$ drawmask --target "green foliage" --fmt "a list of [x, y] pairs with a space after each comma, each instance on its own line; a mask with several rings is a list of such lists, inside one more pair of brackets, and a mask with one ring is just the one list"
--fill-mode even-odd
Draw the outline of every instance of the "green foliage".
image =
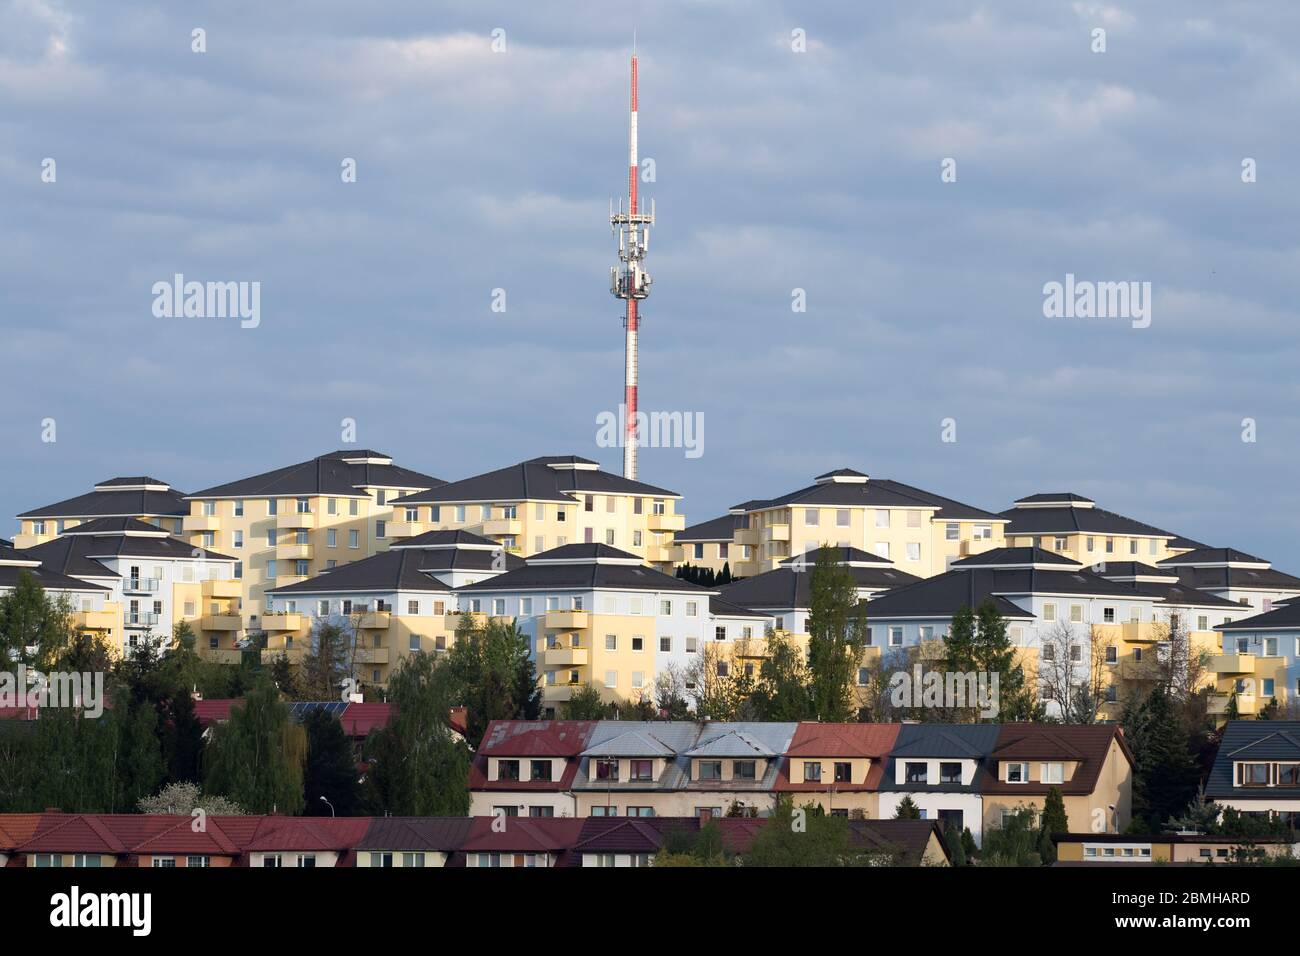
[[365, 798], [371, 812], [377, 815], [461, 816], [469, 812], [468, 778], [470, 758], [467, 746], [449, 726], [450, 712], [453, 702], [448, 689], [449, 677], [429, 654], [409, 655], [389, 678], [389, 698], [396, 710], [386, 727], [371, 734], [366, 750], [372, 765], [366, 779]]
[[1012, 813], [1001, 826], [992, 826], [985, 829], [983, 846], [980, 858], [980, 866], [1015, 867], [1040, 866], [1043, 862], [1041, 855], [1041, 833], [1034, 827], [1035, 817], [1033, 809], [1025, 808]]
[[1056, 861], [1056, 850], [1052, 835], [1068, 833], [1068, 819], [1061, 790], [1053, 785], [1049, 790], [1045, 798], [1041, 821], [1041, 833], [1039, 847], [1040, 856], [1046, 865]]
[[298, 814], [303, 809], [303, 765], [306, 754], [306, 735], [302, 727], [291, 720], [288, 709], [269, 680], [262, 680], [249, 692], [242, 707], [232, 708], [228, 722], [212, 726], [212, 735], [204, 756], [204, 791], [210, 794], [223, 795], [254, 813]]
[[766, 654], [759, 669], [759, 674], [752, 691], [748, 696], [760, 721], [798, 721], [815, 719], [814, 703], [809, 671], [804, 662], [804, 655], [787, 635], [777, 633], [767, 637]]
[[299, 671], [296, 689], [303, 700], [322, 701], [340, 699], [340, 690], [345, 679], [351, 677], [351, 652], [354, 635], [338, 624], [326, 619], [318, 619], [315, 623], [308, 650], [303, 656]]
[[[20, 572], [12, 590], [0, 596], [0, 661], [20, 662], [48, 670], [47, 664], [61, 652], [71, 640], [72, 629], [70, 620], [71, 612], [69, 603], [50, 600], [34, 575], [25, 569]], [[37, 647], [37, 653], [29, 655], [27, 647]]]
[[967, 859], [962, 834], [954, 827], [950, 827], [945, 830], [944, 839], [951, 862], [954, 867], [967, 865]]
[[961, 673], [985, 673], [998, 675], [998, 714], [983, 718], [975, 708], [966, 708], [959, 719], [973, 721], [988, 720], [996, 722], [1029, 721], [1042, 719], [1042, 708], [1033, 687], [1029, 686], [1017, 658], [1017, 652], [1008, 635], [1006, 623], [991, 600], [985, 599], [976, 610], [963, 606], [954, 615], [944, 644], [947, 669]]
[[536, 719], [540, 712], [541, 693], [529, 651], [528, 638], [513, 624], [490, 619], [476, 628], [470, 615], [464, 615], [458, 627], [454, 644], [439, 666], [453, 705], [465, 705], [468, 715], [467, 739], [477, 746], [490, 721], [500, 719]]
[[596, 720], [603, 719], [609, 716], [609, 706], [604, 703], [600, 691], [595, 684], [590, 683], [574, 689], [569, 700], [564, 705], [563, 710], [565, 719], [574, 720]]
[[849, 867], [878, 865], [899, 862], [895, 854], [875, 848], [867, 848], [855, 840], [849, 821], [842, 817], [809, 812], [810, 808], [803, 808], [803, 813], [797, 813], [789, 800], [781, 800], [773, 813], [757, 832], [742, 862], [747, 867]]
[[1136, 706], [1126, 708], [1120, 719], [1135, 760], [1133, 779], [1133, 815], [1144, 822], [1147, 832], [1158, 832], [1166, 821], [1185, 809], [1196, 795], [1199, 773], [1189, 750], [1186, 731], [1167, 694], [1157, 688]]
[[898, 820], [912, 820], [921, 819], [920, 811], [910, 796], [904, 796], [897, 806], [893, 819]]
[[859, 662], [868, 640], [865, 603], [858, 600], [855, 580], [849, 569], [837, 563], [837, 551], [824, 545], [819, 551], [810, 579], [810, 610], [807, 621], [808, 635], [808, 667], [813, 715], [823, 722], [846, 722], [853, 719], [857, 709], [854, 697], [854, 681]]
[[331, 815], [346, 816], [358, 815], [361, 811], [361, 796], [356, 763], [351, 744], [337, 716], [321, 707], [309, 712], [302, 723], [307, 739], [307, 749], [303, 777], [305, 814], [319, 816]]

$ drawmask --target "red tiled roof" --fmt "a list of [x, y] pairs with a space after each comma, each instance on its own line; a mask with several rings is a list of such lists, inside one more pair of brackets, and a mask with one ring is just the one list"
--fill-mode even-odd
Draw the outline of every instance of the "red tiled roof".
[[354, 737], [366, 737], [372, 730], [384, 728], [395, 710], [394, 706], [388, 703], [376, 702], [374, 703], [349, 703], [340, 718], [345, 734]]
[[[570, 789], [580, 763], [576, 758], [585, 750], [595, 726], [596, 721], [491, 721], [470, 769], [469, 784], [471, 790], [558, 791]], [[567, 757], [565, 769], [558, 779], [549, 781], [488, 781], [488, 761], [489, 757], [522, 758]]]
[[347, 851], [363, 839], [371, 822], [369, 817], [351, 817], [327, 818], [267, 816], [260, 818], [261, 822], [254, 835], [243, 845], [246, 851]]
[[463, 736], [468, 732], [468, 711], [466, 706], [452, 707], [449, 720], [451, 728]]
[[205, 699], [194, 701], [195, 714], [201, 726], [205, 727], [214, 722], [223, 722], [229, 719], [230, 711], [233, 704], [237, 702], [242, 704], [242, 700], [228, 699]]
[[[569, 850], [578, 842], [582, 828], [587, 821], [580, 818], [474, 817], [469, 834], [462, 847], [464, 852], [487, 852], [534, 853], [543, 852], [558, 854]], [[502, 820], [499, 831], [493, 827], [498, 819]]]
[[42, 813], [28, 813], [26, 814], [6, 814], [0, 815], [0, 852], [10, 851], [28, 840], [34, 833], [42, 820]]
[[[901, 726], [897, 723], [879, 724], [823, 724], [812, 722], [801, 722], [797, 728], [781, 765], [774, 787], [775, 791], [792, 792], [824, 792], [832, 788], [839, 792], [876, 791], [883, 776], [889, 753], [893, 747]], [[796, 784], [791, 782], [789, 771], [791, 760], [813, 758], [832, 759], [837, 758], [870, 758], [872, 762], [864, 782], [855, 784], [821, 782]]]

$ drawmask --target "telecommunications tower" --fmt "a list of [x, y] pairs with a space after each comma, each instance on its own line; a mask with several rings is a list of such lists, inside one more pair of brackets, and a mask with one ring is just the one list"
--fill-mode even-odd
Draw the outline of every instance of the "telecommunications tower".
[[634, 51], [631, 59], [628, 193], [626, 209], [622, 199], [610, 202], [610, 222], [613, 233], [617, 235], [619, 264], [611, 268], [611, 293], [625, 302], [624, 320], [625, 338], [624, 443], [623, 476], [630, 479], [637, 478], [637, 447], [639, 438], [637, 426], [638, 396], [638, 338], [639, 326], [638, 303], [649, 295], [651, 280], [641, 264], [648, 250], [649, 231], [654, 222], [654, 205], [651, 201], [648, 213], [641, 212], [638, 200], [637, 98], [637, 58]]

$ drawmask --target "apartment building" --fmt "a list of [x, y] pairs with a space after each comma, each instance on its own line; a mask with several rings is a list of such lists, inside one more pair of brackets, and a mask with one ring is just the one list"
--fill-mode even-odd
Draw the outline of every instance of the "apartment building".
[[65, 598], [73, 610], [73, 624], [80, 631], [101, 634], [108, 640], [117, 624], [117, 614], [113, 604], [113, 582], [108, 575], [96, 580], [73, 576], [46, 565], [37, 557], [24, 550], [0, 545], [0, 594], [8, 593], [16, 587], [23, 574], [30, 574], [51, 599]]
[[303, 581], [331, 568], [383, 551], [394, 540], [387, 530], [394, 521], [393, 499], [442, 484], [443, 480], [395, 465], [390, 456], [369, 449], [340, 450], [306, 461], [209, 488], [186, 496], [187, 512], [182, 520], [184, 534], [191, 544], [231, 555], [237, 559], [236, 574], [242, 585], [243, 627], [250, 633], [261, 632], [266, 590]]
[[1221, 625], [1222, 651], [1209, 659], [1209, 668], [1216, 680], [1215, 692], [1210, 702], [1211, 714], [1227, 716], [1234, 707], [1239, 717], [1253, 717], [1274, 700], [1290, 713], [1300, 699], [1300, 600], [1274, 605], [1270, 611]]
[[946, 570], [951, 560], [1003, 545], [1004, 517], [896, 481], [872, 478], [861, 472], [844, 468], [817, 476], [813, 484], [772, 499], [752, 500], [733, 507], [730, 513], [744, 518], [744, 526], [736, 529], [730, 550], [732, 571], [739, 576], [750, 577], [778, 567], [786, 558], [812, 551], [824, 544], [856, 548], [893, 561], [900, 569], [923, 578]]
[[1232, 720], [1226, 724], [1217, 754], [1205, 787], [1205, 796], [1221, 807], [1230, 807], [1243, 813], [1275, 818], [1292, 827], [1300, 827], [1300, 720]]
[[774, 788], [779, 795], [789, 795], [798, 806], [805, 807], [812, 804], [835, 816], [863, 816], [869, 819], [881, 819], [880, 792], [888, 757], [895, 744], [901, 724], [824, 724], [813, 722], [800, 722], [785, 754]]
[[1084, 565], [1113, 561], [1141, 561], [1150, 565], [1205, 546], [1195, 541], [1098, 507], [1094, 500], [1069, 492], [1033, 494], [1016, 500], [1012, 508], [1001, 513], [1008, 520], [1005, 527], [1006, 545], [1013, 547], [1036, 547], [1065, 555]]
[[141, 520], [178, 535], [182, 532], [181, 521], [189, 511], [184, 494], [163, 481], [145, 476], [112, 478], [97, 484], [88, 493], [28, 511], [17, 516], [21, 530], [12, 543], [16, 547], [22, 549], [51, 540], [66, 529], [96, 518], [130, 518]]
[[1276, 605], [1300, 599], [1300, 578], [1273, 568], [1270, 561], [1229, 548], [1199, 548], [1158, 562], [1160, 569], [1178, 574], [1180, 584], [1213, 594], [1239, 606], [1238, 616], [1229, 620], [1235, 620], [1253, 613], [1267, 613]]
[[1290, 837], [1238, 837], [1196, 833], [1125, 834], [1105, 833], [1094, 834], [1070, 833], [1053, 835], [1053, 841], [1056, 845], [1058, 866], [1094, 865], [1132, 866], [1137, 865], [1185, 865], [1229, 864], [1266, 857], [1291, 857], [1294, 845]]
[[504, 468], [410, 494], [392, 502], [397, 511], [391, 534], [409, 537], [431, 530], [466, 530], [495, 540], [509, 552], [526, 557], [570, 544], [602, 544], [629, 552], [658, 569], [671, 572], [677, 556], [672, 534], [685, 528], [685, 517], [677, 511], [680, 494], [600, 470], [598, 462], [572, 455], [536, 457]]
[[[392, 671], [411, 654], [444, 652], [452, 646], [461, 615], [455, 589], [523, 567], [524, 562], [492, 541], [464, 531], [431, 531], [411, 539], [399, 539], [387, 550], [289, 585], [268, 589], [261, 624], [267, 635], [267, 647], [261, 652], [264, 662], [282, 654], [296, 665], [311, 645], [312, 630], [324, 622], [341, 627], [347, 636], [355, 677], [367, 684], [384, 687]], [[466, 609], [478, 609], [482, 600], [466, 600]]]
[[[1216, 649], [1219, 637], [1213, 629], [1213, 615], [1229, 609], [1213, 596], [1183, 588], [1156, 572], [1148, 582], [1133, 564], [1106, 567], [1118, 577], [1114, 580], [1085, 568], [1066, 554], [1029, 547], [1001, 548], [955, 562], [949, 572], [879, 595], [868, 607], [872, 645], [897, 661], [907, 649], [940, 641], [948, 634], [953, 616], [964, 607], [976, 608], [988, 599], [1007, 623], [1010, 640], [1019, 650], [1019, 660], [1031, 679], [1037, 678], [1049, 712], [1055, 712], [1063, 680], [1076, 680], [1080, 686], [1105, 687], [1103, 715], [1114, 718], [1128, 690], [1156, 678], [1155, 663], [1171, 650], [1171, 628], [1184, 628], [1189, 654]], [[1073, 666], [1064, 669], [1065, 653]]]
[[737, 531], [747, 527], [747, 519], [744, 514], [730, 513], [713, 519], [687, 527], [675, 534], [673, 539], [674, 551], [672, 556], [675, 563], [710, 569], [716, 574], [727, 568], [734, 571], [732, 545]]
[[155, 525], [135, 518], [103, 517], [67, 527], [61, 535], [20, 552], [59, 574], [109, 589], [100, 606], [82, 596], [74, 611], [77, 629], [98, 634], [114, 654], [128, 656], [147, 642], [157, 648], [170, 646], [176, 624], [189, 623], [198, 642], [232, 649], [240, 626], [240, 587], [234, 576], [235, 558], [194, 546]]
[[[712, 622], [710, 604], [714, 592], [649, 568], [639, 556], [602, 544], [568, 544], [525, 558], [525, 566], [456, 590], [460, 606], [496, 617], [513, 618], [528, 638], [543, 686], [544, 712], [554, 716], [577, 688], [594, 683], [607, 701], [633, 701], [653, 696], [656, 676], [670, 667], [685, 675], [699, 665], [706, 642], [726, 644], [729, 638], [725, 622], [720, 637]], [[732, 624], [738, 635], [746, 625]]]

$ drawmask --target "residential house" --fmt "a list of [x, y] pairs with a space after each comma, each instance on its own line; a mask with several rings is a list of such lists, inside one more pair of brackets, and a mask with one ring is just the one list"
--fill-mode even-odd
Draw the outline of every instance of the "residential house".
[[775, 787], [778, 796], [789, 796], [796, 806], [816, 805], [831, 815], [878, 819], [882, 816], [880, 808], [880, 785], [885, 773], [887, 759], [900, 730], [900, 724], [830, 724], [814, 722], [800, 722], [785, 753]]
[[527, 868], [544, 868], [577, 865], [571, 848], [578, 842], [585, 820], [570, 818], [544, 819], [531, 818], [475, 817], [462, 846], [466, 866], [473, 868], [520, 867]]
[[474, 816], [573, 817], [578, 815], [576, 798], [571, 788], [578, 769], [578, 758], [586, 748], [597, 721], [503, 721], [497, 720], [490, 723], [474, 756], [469, 775], [470, 814]]
[[1224, 727], [1219, 748], [1205, 786], [1205, 796], [1221, 807], [1230, 807], [1244, 814], [1276, 818], [1293, 827], [1300, 828], [1300, 720], [1230, 720]]
[[1286, 604], [1275, 604], [1269, 611], [1218, 626], [1222, 635], [1222, 651], [1210, 659], [1209, 668], [1218, 682], [1210, 703], [1211, 713], [1226, 716], [1233, 708], [1240, 717], [1254, 716], [1275, 699], [1287, 714], [1293, 714], [1300, 699], [1300, 599]]
[[1140, 561], [1150, 564], [1205, 546], [1192, 540], [1096, 506], [1092, 499], [1070, 492], [1033, 494], [1016, 500], [1012, 508], [1001, 513], [1008, 522], [1005, 527], [1006, 545], [1010, 547], [1034, 547], [1064, 555], [1083, 565], [1114, 561]]
[[182, 531], [182, 518], [190, 512], [184, 494], [163, 481], [145, 476], [113, 478], [96, 484], [91, 492], [27, 511], [17, 516], [21, 531], [14, 537], [13, 546], [22, 549], [49, 541], [66, 530], [91, 519], [117, 517], [138, 519], [178, 536]]
[[985, 819], [982, 792], [988, 776], [988, 758], [997, 745], [1000, 727], [990, 724], [904, 724], [899, 729], [879, 783], [879, 818], [892, 819], [901, 804], [906, 797], [920, 810], [921, 819], [937, 821], [942, 828], [969, 829], [976, 844], [981, 846]]
[[737, 530], [747, 527], [747, 517], [743, 514], [730, 513], [687, 527], [675, 533], [673, 540], [675, 563], [709, 569], [718, 575], [724, 568], [734, 571], [730, 564], [733, 559], [732, 544]]
[[468, 838], [473, 821], [471, 817], [376, 817], [371, 820], [365, 834], [355, 847], [356, 867], [437, 868], [465, 864], [462, 848]]

